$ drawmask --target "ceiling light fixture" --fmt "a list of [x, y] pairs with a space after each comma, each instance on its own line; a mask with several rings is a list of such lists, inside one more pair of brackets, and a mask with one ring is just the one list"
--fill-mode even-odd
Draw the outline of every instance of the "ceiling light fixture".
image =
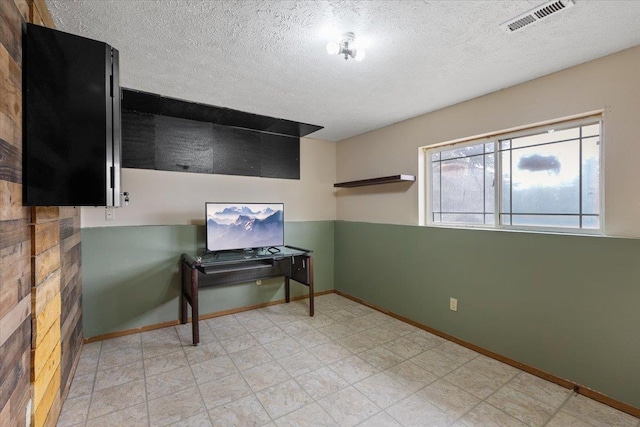
[[326, 49], [328, 54], [335, 55], [344, 55], [344, 59], [347, 60], [351, 57], [359, 61], [365, 58], [365, 54], [364, 50], [356, 48], [355, 35], [353, 32], [348, 32], [343, 34], [339, 42], [337, 41], [332, 41], [327, 44]]

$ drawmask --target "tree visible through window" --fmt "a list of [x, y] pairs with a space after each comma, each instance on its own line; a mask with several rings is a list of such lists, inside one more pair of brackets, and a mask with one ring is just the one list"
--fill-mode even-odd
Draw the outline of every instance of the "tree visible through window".
[[590, 121], [560, 125], [554, 128], [542, 128], [463, 145], [427, 150], [428, 168], [428, 213], [429, 223], [490, 226], [505, 228], [534, 227], [548, 229], [600, 229], [600, 161], [601, 143], [599, 118]]

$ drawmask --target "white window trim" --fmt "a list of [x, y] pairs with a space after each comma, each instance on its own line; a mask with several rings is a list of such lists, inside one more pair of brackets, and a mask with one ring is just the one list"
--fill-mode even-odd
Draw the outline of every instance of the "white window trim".
[[[604, 164], [604, 124], [602, 112], [583, 116], [569, 120], [562, 120], [504, 132], [493, 132], [489, 135], [484, 135], [475, 139], [465, 139], [428, 146], [419, 147], [419, 169], [420, 173], [419, 186], [419, 225], [440, 228], [470, 229], [498, 231], [533, 232], [546, 234], [581, 235], [605, 236], [605, 221]], [[495, 176], [497, 181], [502, 175], [502, 162], [498, 161], [499, 145], [499, 140], [514, 138], [544, 132], [551, 129], [560, 130], [579, 126], [598, 121], [600, 126], [599, 163], [599, 213], [600, 225], [599, 229], [559, 227], [506, 225], [500, 224], [500, 206], [502, 198], [502, 185], [498, 185], [495, 193], [494, 224], [469, 224], [438, 222], [433, 222], [431, 213], [432, 191], [430, 180], [432, 170], [431, 153], [443, 151], [450, 147], [462, 147], [489, 143], [494, 142], [495, 164]]]

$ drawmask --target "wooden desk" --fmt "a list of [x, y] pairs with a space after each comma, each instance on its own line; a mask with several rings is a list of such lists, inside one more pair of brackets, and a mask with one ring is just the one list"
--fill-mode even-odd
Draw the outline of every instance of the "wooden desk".
[[193, 345], [197, 345], [199, 341], [199, 325], [198, 290], [202, 287], [231, 284], [246, 283], [251, 281], [284, 276], [285, 280], [285, 301], [290, 303], [290, 279], [305, 285], [309, 288], [310, 317], [314, 315], [313, 259], [311, 255], [312, 251], [290, 246], [277, 247], [279, 252], [274, 253], [264, 250], [249, 253], [241, 252], [222, 252], [215, 255], [208, 255], [195, 258], [187, 254], [181, 255], [181, 272], [182, 282], [180, 322], [185, 325], [188, 321], [187, 310], [187, 302], [192, 308], [192, 329]]

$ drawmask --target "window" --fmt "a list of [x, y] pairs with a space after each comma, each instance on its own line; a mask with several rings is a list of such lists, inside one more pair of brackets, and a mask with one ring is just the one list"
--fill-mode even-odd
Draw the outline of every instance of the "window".
[[558, 124], [470, 142], [431, 149], [424, 147], [427, 172], [427, 223], [435, 225], [441, 224], [555, 231], [566, 230], [587, 232], [598, 232], [601, 228], [601, 173], [601, 119], [592, 117], [581, 121]]

